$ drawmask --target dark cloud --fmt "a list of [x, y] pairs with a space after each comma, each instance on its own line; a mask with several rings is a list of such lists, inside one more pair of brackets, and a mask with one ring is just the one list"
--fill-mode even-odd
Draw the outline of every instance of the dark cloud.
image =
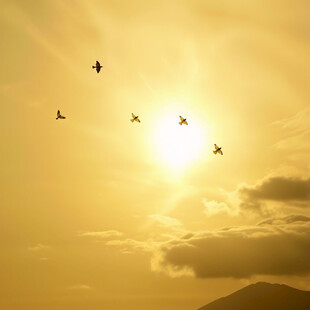
[[260, 222], [258, 225], [278, 225], [289, 224], [297, 222], [310, 222], [310, 217], [309, 217], [302, 215], [290, 215], [285, 217], [279, 218], [271, 218]]
[[300, 201], [310, 200], [310, 179], [297, 179], [278, 177], [273, 177], [266, 180], [260, 184], [253, 187], [244, 187], [240, 189], [240, 194], [245, 196], [250, 199], [257, 200], [264, 200], [287, 201]]
[[157, 269], [165, 271], [173, 275], [182, 275], [183, 269], [185, 274], [189, 274], [189, 269], [197, 278], [214, 278], [225, 277], [244, 278], [256, 275], [302, 275], [310, 273], [310, 219], [302, 216], [291, 216], [280, 220], [279, 224], [272, 225], [274, 222], [270, 220], [269, 225], [259, 225], [252, 227], [243, 227], [227, 229], [214, 232], [206, 232], [189, 235], [185, 238], [180, 238], [164, 245], [160, 249], [156, 264], [153, 264]]
[[269, 202], [276, 202], [285, 204], [296, 207], [305, 208], [310, 206], [310, 179], [287, 178], [278, 176], [279, 177], [272, 177], [264, 179], [262, 182], [252, 187], [245, 185], [238, 189], [238, 193], [240, 200], [239, 208], [241, 212], [244, 211], [250, 211], [263, 214], [273, 213], [273, 207]]
[[230, 192], [226, 192], [226, 200], [222, 201], [218, 201], [203, 199], [203, 203], [205, 207], [204, 213], [208, 216], [216, 215], [221, 212], [225, 212], [231, 216], [236, 216], [241, 214], [246, 216], [250, 213], [266, 217], [281, 213], [287, 214], [292, 212], [296, 212], [296, 208], [310, 208], [310, 178], [293, 178], [278, 176], [274, 176], [270, 177], [267, 177], [254, 185], [241, 184], [237, 186], [236, 190]]

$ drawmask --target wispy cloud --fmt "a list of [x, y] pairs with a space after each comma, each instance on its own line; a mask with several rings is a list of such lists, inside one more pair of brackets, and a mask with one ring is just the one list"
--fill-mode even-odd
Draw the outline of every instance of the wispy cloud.
[[310, 109], [306, 109], [290, 117], [277, 121], [271, 124], [281, 129], [281, 132], [283, 136], [278, 142], [273, 145], [273, 148], [280, 150], [285, 150], [288, 152], [289, 158], [293, 160], [304, 161], [309, 165], [310, 163], [309, 153], [310, 149], [310, 144], [306, 142], [310, 140]]
[[90, 237], [105, 238], [118, 237], [123, 235], [123, 233], [116, 230], [109, 230], [105, 231], [90, 231], [78, 232], [77, 236], [78, 235], [80, 237]]
[[91, 286], [83, 284], [78, 284], [80, 285], [76, 285], [68, 286], [67, 289], [72, 290], [80, 290], [82, 291], [94, 289]]
[[151, 252], [152, 252], [157, 243], [152, 240], [141, 241], [133, 239], [127, 238], [128, 239], [120, 240], [111, 240], [104, 243], [108, 246], [114, 246], [120, 248], [121, 252], [124, 253], [132, 253], [136, 251]]
[[41, 261], [47, 261], [49, 259], [45, 257], [42, 257], [38, 259]]
[[230, 207], [226, 202], [220, 202], [212, 200], [213, 201], [208, 201], [208, 200], [204, 198], [202, 201], [205, 207], [204, 212], [208, 217], [219, 214], [220, 213], [225, 213], [229, 215], [237, 215], [237, 209], [235, 208]]
[[182, 225], [182, 223], [178, 220], [172, 217], [162, 215], [158, 214], [152, 214], [147, 217], [153, 220], [157, 223], [161, 225], [161, 226], [173, 228], [171, 227], [181, 227]]
[[48, 249], [51, 247], [49, 246], [38, 243], [37, 245], [28, 247], [28, 250], [31, 251], [38, 251]]

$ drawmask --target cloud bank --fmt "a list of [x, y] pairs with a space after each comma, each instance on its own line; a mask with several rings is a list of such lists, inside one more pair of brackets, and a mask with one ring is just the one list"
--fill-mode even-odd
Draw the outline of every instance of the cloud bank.
[[216, 231], [192, 233], [161, 246], [153, 262], [153, 269], [159, 271], [163, 271], [172, 276], [188, 275], [191, 274], [198, 278], [219, 278], [223, 277], [244, 278], [250, 277], [256, 275], [304, 275], [310, 272], [310, 218], [297, 215], [279, 219], [271, 219], [252, 227], [244, 227], [228, 228]]
[[236, 216], [242, 214], [248, 214], [250, 213], [255, 215], [268, 216], [282, 212], [283, 214], [288, 213], [289, 208], [310, 208], [310, 178], [292, 178], [280, 176], [271, 176], [265, 178], [253, 186], [246, 184], [238, 185], [235, 191], [229, 193], [225, 193], [226, 197], [224, 201], [208, 201], [207, 199], [203, 199], [203, 203], [205, 207], [204, 213], [208, 216], [215, 215], [219, 213], [225, 213], [231, 216]]
[[148, 252], [151, 256], [151, 267], [154, 272], [163, 272], [172, 277], [187, 276], [193, 276], [199, 278], [246, 278], [259, 275], [289, 276], [298, 275], [307, 275], [310, 271], [310, 217], [297, 214], [279, 218], [270, 218], [252, 226], [230, 227], [212, 231], [202, 231], [196, 232], [188, 231], [180, 237], [176, 235], [164, 241], [149, 239], [145, 241], [140, 241], [132, 239], [106, 241], [107, 246], [117, 246], [123, 254], [138, 251]]

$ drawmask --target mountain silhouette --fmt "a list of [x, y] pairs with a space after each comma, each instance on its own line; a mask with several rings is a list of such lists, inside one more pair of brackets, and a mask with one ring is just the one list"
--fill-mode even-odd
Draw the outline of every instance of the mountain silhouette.
[[216, 300], [198, 309], [199, 310], [278, 310], [310, 310], [310, 291], [303, 291], [281, 284], [274, 284], [259, 282], [258, 283], [250, 285], [225, 297]]

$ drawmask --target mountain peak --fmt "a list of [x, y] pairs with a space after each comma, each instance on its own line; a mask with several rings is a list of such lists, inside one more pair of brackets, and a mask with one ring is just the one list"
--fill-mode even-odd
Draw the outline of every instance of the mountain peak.
[[263, 282], [257, 282], [241, 289], [225, 297], [216, 300], [198, 309], [199, 310], [272, 310], [276, 309], [287, 310], [310, 310], [310, 291], [302, 291], [283, 284], [274, 284]]

